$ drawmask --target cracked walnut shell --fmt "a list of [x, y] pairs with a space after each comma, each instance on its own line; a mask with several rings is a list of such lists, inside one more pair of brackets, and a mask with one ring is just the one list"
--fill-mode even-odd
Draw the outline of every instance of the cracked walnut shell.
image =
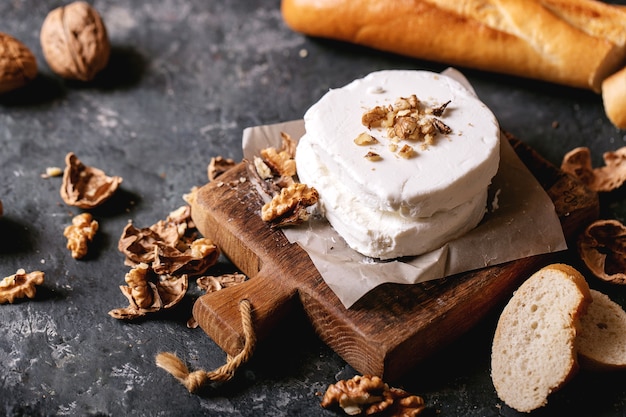
[[70, 152], [66, 156], [65, 160], [66, 164], [64, 171], [62, 185], [60, 191], [61, 196], [64, 202], [69, 205], [85, 209], [89, 209], [98, 206], [110, 198], [117, 189], [122, 181], [121, 177], [116, 176], [108, 177], [102, 170], [92, 167], [84, 165], [74, 153]]
[[0, 33], [0, 93], [7, 92], [22, 87], [35, 78], [38, 70], [35, 56], [23, 43], [11, 36], [4, 33]]
[[588, 226], [580, 237], [578, 243], [579, 254], [587, 267], [596, 277], [604, 281], [616, 284], [626, 284], [626, 227], [620, 222], [616, 220], [597, 220]]
[[24, 269], [19, 269], [15, 274], [4, 278], [0, 283], [0, 304], [8, 303], [12, 303], [17, 299], [26, 297], [30, 298], [34, 298], [36, 291], [36, 286], [44, 283], [44, 273], [40, 271], [34, 271], [27, 274]]
[[63, 78], [84, 81], [91, 81], [96, 74], [106, 67], [110, 56], [110, 44], [105, 25], [99, 13], [86, 2], [77, 1], [50, 11], [43, 23], [40, 34], [40, 43], [46, 60], [51, 69]]
[[109, 315], [116, 319], [125, 320], [132, 320], [153, 313], [176, 306], [184, 297], [188, 288], [188, 276], [184, 274], [178, 277], [175, 277], [167, 275], [159, 276], [146, 264], [139, 264], [126, 274], [125, 279], [127, 286], [120, 286], [121, 293], [127, 298], [129, 303], [128, 307], [114, 309], [109, 311]]
[[577, 178], [590, 189], [597, 192], [610, 192], [622, 186], [626, 180], [626, 147], [623, 147], [613, 152], [607, 152], [603, 154], [603, 158], [605, 166], [594, 168], [592, 166], [590, 149], [586, 147], [579, 147], [572, 150], [565, 155], [560, 168], [565, 172]]

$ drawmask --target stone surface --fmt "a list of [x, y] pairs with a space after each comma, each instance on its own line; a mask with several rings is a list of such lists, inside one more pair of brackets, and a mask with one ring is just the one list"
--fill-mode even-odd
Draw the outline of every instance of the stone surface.
[[[254, 357], [230, 383], [212, 387], [199, 395], [189, 394], [174, 378], [155, 366], [154, 357], [160, 351], [174, 351], [193, 369], [215, 369], [226, 361], [223, 352], [200, 330], [185, 327], [193, 301], [200, 293], [193, 282], [184, 303], [172, 312], [132, 323], [116, 321], [107, 315], [108, 310], [128, 305], [119, 288], [128, 269], [115, 245], [128, 220], [141, 227], [149, 226], [183, 204], [182, 195], [206, 181], [206, 167], [212, 155], [241, 159], [240, 136], [245, 127], [299, 118], [327, 90], [378, 69], [413, 68], [441, 71], [445, 65], [408, 59], [335, 42], [308, 38], [290, 31], [281, 21], [278, 0], [248, 1], [165, 0], [161, 2], [109, 0], [92, 2], [107, 24], [113, 52], [108, 67], [91, 83], [68, 82], [56, 77], [45, 64], [37, 36], [46, 13], [61, 4], [55, 1], [15, 0], [0, 3], [0, 28], [29, 46], [36, 56], [41, 69], [36, 80], [23, 89], [0, 96], [0, 195], [5, 214], [0, 219], [0, 277], [12, 274], [19, 268], [45, 271], [46, 281], [33, 300], [0, 306], [0, 416], [202, 416], [330, 416], [338, 413], [320, 408], [320, 396], [329, 384], [353, 376], [354, 371], [313, 335], [303, 317], [295, 317], [255, 352]], [[564, 153], [576, 146], [590, 146], [597, 164], [602, 153], [626, 145], [625, 133], [614, 128], [605, 117], [600, 97], [590, 92], [462, 69], [504, 127], [558, 165]], [[497, 312], [484, 323], [394, 384], [424, 397], [430, 416], [518, 416], [497, 399], [489, 375], [489, 352]], [[41, 178], [47, 167], [60, 166], [70, 150], [84, 162], [125, 178], [115, 198], [93, 212], [101, 227], [88, 257], [79, 261], [72, 259], [61, 232], [81, 210], [66, 206], [59, 197], [60, 178]], [[626, 390], [622, 375], [582, 373], [536, 415], [615, 416], [626, 413]], [[603, 198], [603, 216], [626, 220], [622, 191]], [[590, 285], [606, 292], [624, 306], [626, 301], [623, 290], [590, 279]], [[227, 260], [222, 260], [216, 270], [230, 270]]]

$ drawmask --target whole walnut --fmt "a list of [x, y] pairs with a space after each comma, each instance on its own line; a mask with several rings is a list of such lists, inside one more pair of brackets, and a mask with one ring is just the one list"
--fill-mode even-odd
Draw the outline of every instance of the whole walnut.
[[43, 23], [40, 34], [40, 40], [45, 59], [52, 70], [63, 78], [84, 81], [91, 81], [97, 73], [106, 67], [110, 54], [110, 44], [104, 23], [98, 12], [90, 5], [81, 1], [77, 1], [50, 11]]
[[4, 33], [0, 33], [0, 93], [2, 93], [22, 87], [36, 77], [37, 73], [37, 66], [36, 59], [32, 52], [22, 43], [13, 37]]

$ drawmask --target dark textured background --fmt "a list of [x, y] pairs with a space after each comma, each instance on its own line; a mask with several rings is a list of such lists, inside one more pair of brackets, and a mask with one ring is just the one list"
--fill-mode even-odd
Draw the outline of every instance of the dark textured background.
[[[319, 407], [320, 395], [331, 382], [352, 376], [355, 372], [314, 336], [302, 317], [293, 317], [256, 351], [254, 357], [229, 384], [213, 387], [200, 396], [189, 394], [175, 379], [154, 365], [154, 356], [161, 351], [174, 351], [193, 369], [214, 369], [224, 363], [225, 355], [200, 329], [190, 330], [185, 325], [194, 299], [200, 294], [193, 282], [184, 303], [172, 312], [133, 323], [118, 322], [107, 315], [108, 310], [128, 305], [119, 288], [128, 269], [116, 247], [121, 231], [131, 218], [138, 227], [148, 227], [184, 203], [181, 196], [206, 181], [206, 166], [213, 155], [241, 159], [240, 138], [245, 127], [301, 118], [306, 109], [331, 87], [339, 87], [374, 70], [391, 68], [444, 69], [444, 65], [408, 59], [335, 42], [311, 39], [292, 32], [282, 23], [278, 1], [102, 0], [92, 2], [106, 21], [113, 49], [109, 66], [95, 81], [86, 84], [64, 81], [51, 72], [43, 58], [38, 38], [40, 27], [48, 11], [65, 3], [51, 0], [8, 0], [0, 2], [0, 30], [20, 39], [36, 54], [40, 71], [37, 79], [24, 89], [0, 97], [0, 197], [6, 212], [0, 220], [0, 278], [21, 269], [45, 271], [46, 280], [34, 299], [0, 307], [0, 415], [17, 416], [201, 416], [328, 416], [337, 414]], [[602, 152], [625, 146], [625, 133], [614, 128], [605, 117], [600, 97], [590, 92], [462, 69], [505, 128], [536, 149], [548, 160], [559, 165], [564, 153], [577, 146], [591, 146], [595, 163], [600, 165]], [[430, 416], [517, 416], [497, 399], [489, 377], [489, 349], [498, 310], [481, 325], [394, 384], [424, 397]], [[65, 205], [59, 195], [60, 178], [40, 178], [47, 166], [63, 166], [65, 154], [73, 151], [86, 163], [125, 179], [113, 200], [93, 211], [101, 229], [87, 259], [76, 261], [70, 255], [61, 232], [79, 210]], [[535, 415], [622, 416], [626, 413], [626, 387], [623, 374], [582, 374], [550, 399], [549, 405]], [[602, 199], [603, 215], [625, 221], [626, 211], [621, 191]], [[601, 284], [590, 277], [591, 286], [604, 290], [624, 306], [625, 289]], [[229, 270], [226, 260], [216, 270]]]

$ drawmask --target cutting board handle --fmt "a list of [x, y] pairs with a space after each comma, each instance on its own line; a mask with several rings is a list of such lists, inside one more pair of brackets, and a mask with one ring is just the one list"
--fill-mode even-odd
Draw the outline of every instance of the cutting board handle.
[[239, 303], [245, 299], [250, 302], [252, 309], [252, 323], [253, 331], [257, 340], [262, 340], [294, 307], [297, 289], [282, 284], [281, 278], [277, 279], [270, 265], [266, 265], [257, 275], [240, 284], [203, 295], [195, 303], [193, 307], [193, 316], [199, 325], [227, 354], [234, 356], [244, 348], [245, 338]]

